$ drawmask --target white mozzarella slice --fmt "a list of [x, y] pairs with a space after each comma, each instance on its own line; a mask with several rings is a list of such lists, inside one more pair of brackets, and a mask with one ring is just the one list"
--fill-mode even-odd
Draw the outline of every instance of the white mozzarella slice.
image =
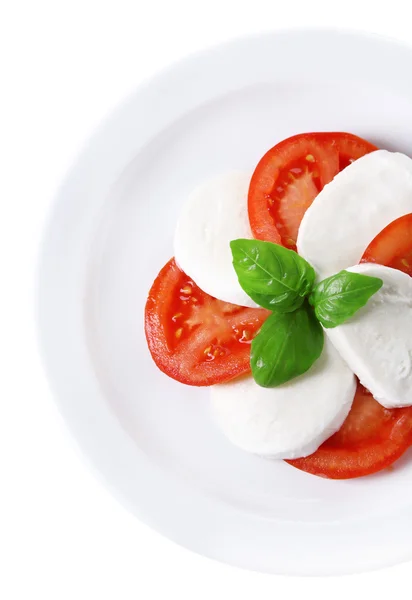
[[248, 218], [247, 199], [250, 175], [238, 172], [232, 172], [214, 178], [196, 188], [190, 196], [181, 213], [175, 233], [174, 244], [175, 259], [184, 272], [204, 291], [220, 300], [239, 305], [253, 307], [257, 306], [240, 287], [232, 262], [232, 257], [229, 242], [238, 238], [253, 238]]
[[393, 220], [412, 212], [412, 160], [404, 154], [378, 150], [359, 159], [342, 171], [321, 191], [305, 214], [300, 226], [297, 243], [298, 252], [313, 265], [321, 280], [359, 262], [366, 248], [376, 235]]
[[257, 385], [251, 376], [241, 378], [225, 384], [216, 385], [211, 388], [212, 410], [218, 426], [231, 442], [246, 451], [277, 459], [291, 459], [310, 455], [327, 439], [341, 427], [351, 407], [356, 389], [355, 377], [326, 338], [325, 347], [320, 358], [307, 373], [281, 386], [274, 388], [264, 388]]
[[336, 328], [325, 330], [326, 334], [347, 364], [358, 377], [362, 383], [384, 407], [392, 408], [412, 405], [412, 278], [397, 270], [374, 264], [361, 264], [346, 270], [380, 278], [383, 282], [383, 287], [351, 319]]

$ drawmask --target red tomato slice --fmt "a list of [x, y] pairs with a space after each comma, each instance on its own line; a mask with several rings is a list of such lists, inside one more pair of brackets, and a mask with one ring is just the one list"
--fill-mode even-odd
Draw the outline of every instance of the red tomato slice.
[[364, 155], [377, 149], [374, 145], [358, 137], [348, 133], [308, 133], [294, 136], [281, 142], [267, 152], [259, 162], [252, 177], [249, 190], [248, 205], [249, 218], [253, 234], [255, 238], [281, 244], [295, 250], [299, 226], [304, 214], [322, 188], [333, 179], [336, 174], [350, 163]]
[[359, 477], [377, 472], [389, 466], [399, 458], [412, 443], [412, 408], [384, 409], [364, 387], [359, 384], [350, 413], [339, 431], [321, 445], [317, 451], [308, 457], [292, 460], [287, 462], [295, 467], [308, 473], [333, 479], [346, 479]]
[[412, 277], [412, 214], [407, 214], [389, 224], [371, 243], [366, 250], [360, 262], [373, 262], [394, 268], [404, 272]]
[[[353, 478], [370, 474], [389, 466], [401, 456], [412, 443], [412, 407], [393, 409], [386, 409], [379, 404], [368, 391], [359, 384], [352, 408], [341, 429], [324, 443], [315, 453], [307, 457], [287, 462], [306, 472], [335, 479]], [[408, 214], [389, 224], [369, 245], [362, 258], [362, 262], [372, 262], [395, 268], [412, 275], [412, 214]]]
[[246, 308], [218, 300], [203, 292], [177, 265], [172, 258], [160, 272], [150, 290], [145, 310], [145, 332], [150, 352], [157, 366], [170, 377], [185, 384], [197, 386], [207, 386], [223, 382], [250, 371], [250, 342], [270, 313], [264, 309]]

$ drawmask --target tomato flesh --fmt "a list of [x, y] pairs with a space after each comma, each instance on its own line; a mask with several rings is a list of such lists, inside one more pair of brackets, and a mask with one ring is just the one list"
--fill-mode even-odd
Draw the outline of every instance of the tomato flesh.
[[145, 330], [148, 347], [157, 366], [170, 377], [188, 385], [205, 386], [223, 382], [250, 371], [250, 343], [270, 312], [263, 309], [246, 308], [218, 300], [203, 292], [177, 265], [172, 258], [160, 272], [149, 293], [145, 311]]
[[360, 262], [373, 262], [397, 269], [406, 273], [412, 277], [412, 214], [407, 214], [390, 223], [371, 243], [366, 250]]
[[[288, 461], [291, 465], [310, 473], [334, 479], [354, 478], [374, 473], [388, 467], [400, 457], [412, 445], [412, 407], [389, 409], [382, 407], [364, 387], [359, 384], [351, 410], [341, 429], [324, 443], [316, 452], [305, 458]], [[408, 214], [392, 222], [378, 234], [365, 251], [360, 262], [371, 262], [398, 269], [412, 276], [412, 214]]]
[[281, 142], [267, 152], [259, 162], [252, 177], [249, 190], [248, 203], [249, 218], [253, 234], [255, 238], [278, 243], [295, 250], [300, 223], [307, 209], [324, 186], [331, 181], [338, 172], [363, 155], [377, 149], [374, 145], [350, 133], [310, 133], [297, 135]]
[[351, 410], [340, 430], [320, 446], [318, 450], [310, 456], [293, 460], [287, 462], [295, 467], [308, 473], [333, 479], [348, 479], [368, 475], [379, 471], [389, 466], [399, 458], [412, 443], [412, 408], [387, 409], [382, 407], [364, 387], [359, 383]]

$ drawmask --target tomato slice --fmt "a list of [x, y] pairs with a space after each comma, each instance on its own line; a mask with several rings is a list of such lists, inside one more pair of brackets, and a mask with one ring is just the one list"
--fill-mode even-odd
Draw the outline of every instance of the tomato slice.
[[371, 243], [366, 250], [360, 262], [373, 262], [403, 271], [412, 277], [412, 214], [407, 214], [390, 223]]
[[218, 300], [203, 292], [179, 267], [172, 258], [160, 272], [150, 290], [145, 310], [145, 330], [148, 347], [157, 366], [170, 377], [182, 383], [195, 386], [207, 386], [223, 382], [250, 371], [250, 344], [263, 322], [270, 313], [266, 309], [246, 308]]
[[359, 477], [377, 472], [389, 466], [399, 458], [412, 443], [412, 408], [387, 409], [381, 406], [365, 388], [359, 383], [351, 410], [341, 429], [319, 447], [317, 451], [308, 457], [287, 461], [291, 465], [308, 473], [333, 479], [346, 479]]
[[248, 203], [249, 218], [253, 234], [255, 238], [281, 244], [295, 250], [299, 226], [304, 214], [322, 188], [333, 179], [336, 174], [355, 160], [377, 148], [365, 140], [348, 133], [309, 133], [297, 135], [282, 141], [266, 153], [259, 162], [252, 177], [249, 190]]
[[[352, 478], [371, 474], [389, 466], [401, 456], [412, 443], [412, 407], [389, 409], [382, 407], [364, 387], [359, 384], [352, 408], [341, 429], [324, 443], [315, 453], [305, 458], [288, 461], [291, 465], [310, 473], [336, 479]], [[412, 214], [408, 214], [396, 220], [383, 229], [367, 248], [360, 262], [372, 262], [395, 268], [412, 275]]]

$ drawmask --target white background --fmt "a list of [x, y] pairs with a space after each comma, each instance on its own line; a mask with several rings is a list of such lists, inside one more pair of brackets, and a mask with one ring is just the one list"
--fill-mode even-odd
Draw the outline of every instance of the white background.
[[[143, 79], [176, 59], [194, 51], [243, 34], [291, 26], [341, 26], [378, 32], [412, 42], [407, 0], [385, 2], [316, 0], [252, 0], [243, 3], [239, 0], [48, 0], [0, 0], [0, 194], [1, 202], [0, 237], [0, 581], [0, 599], [84, 600], [178, 598], [182, 600], [271, 598], [294, 599], [313, 594], [320, 598], [375, 597], [407, 597], [412, 573], [412, 563], [374, 573], [341, 578], [304, 579], [267, 576], [231, 568], [192, 554], [168, 541], [129, 515], [89, 473], [58, 417], [37, 357], [32, 305], [35, 260], [41, 229], [53, 192], [86, 138], [103, 117]], [[301, 56], [311, 70], [310, 57]]]

